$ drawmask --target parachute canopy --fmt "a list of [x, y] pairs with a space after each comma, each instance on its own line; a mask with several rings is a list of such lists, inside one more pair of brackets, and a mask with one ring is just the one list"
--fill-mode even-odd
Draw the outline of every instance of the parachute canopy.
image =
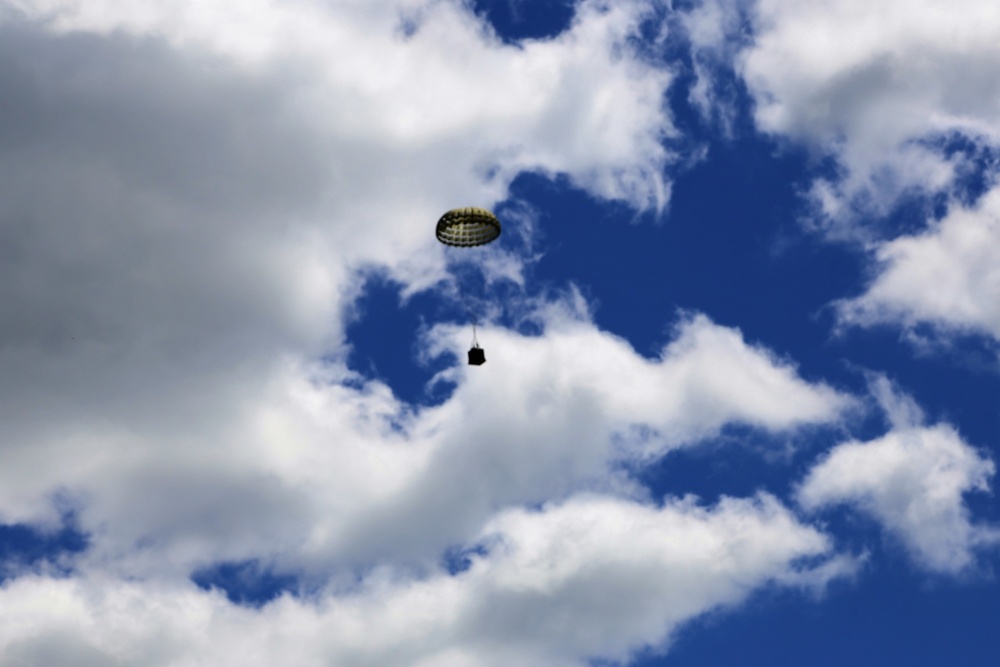
[[476, 207], [465, 207], [451, 210], [444, 214], [437, 223], [436, 234], [439, 241], [448, 245], [462, 247], [470, 247], [487, 244], [498, 238], [501, 232], [501, 226], [499, 221], [493, 213], [485, 209]]

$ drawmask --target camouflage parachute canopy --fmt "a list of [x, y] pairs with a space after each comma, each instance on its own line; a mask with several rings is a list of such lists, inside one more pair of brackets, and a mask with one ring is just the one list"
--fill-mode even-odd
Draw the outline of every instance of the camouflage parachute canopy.
[[451, 210], [444, 214], [437, 223], [436, 234], [439, 241], [448, 245], [462, 247], [470, 247], [487, 244], [498, 238], [501, 232], [501, 226], [499, 221], [493, 213], [485, 209], [476, 207], [465, 207]]

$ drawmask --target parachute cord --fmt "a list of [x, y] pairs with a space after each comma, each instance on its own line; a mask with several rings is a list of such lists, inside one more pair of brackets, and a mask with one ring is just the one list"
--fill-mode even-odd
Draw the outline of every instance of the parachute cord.
[[475, 311], [469, 306], [467, 301], [466, 305], [466, 309], [473, 329], [473, 336], [472, 347], [479, 347], [476, 332], [478, 321], [478, 317]]

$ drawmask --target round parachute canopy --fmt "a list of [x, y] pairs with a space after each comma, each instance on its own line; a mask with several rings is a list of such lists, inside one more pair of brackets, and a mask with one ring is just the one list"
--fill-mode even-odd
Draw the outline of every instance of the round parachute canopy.
[[462, 247], [471, 247], [490, 243], [500, 236], [501, 230], [500, 222], [494, 214], [486, 209], [475, 207], [466, 207], [451, 210], [444, 214], [437, 223], [436, 234], [439, 241], [448, 245]]

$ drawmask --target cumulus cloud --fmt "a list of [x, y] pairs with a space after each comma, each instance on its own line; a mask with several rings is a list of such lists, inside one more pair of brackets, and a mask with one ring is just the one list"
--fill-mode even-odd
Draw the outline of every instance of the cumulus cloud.
[[[661, 98], [672, 77], [664, 67], [643, 61], [628, 45], [648, 13], [646, 2], [580, 3], [572, 27], [554, 40], [530, 40], [519, 46], [503, 44], [463, 3], [399, 0], [359, 3], [298, 2], [291, 5], [260, 0], [242, 3], [238, 12], [222, 4], [183, 0], [176, 2], [98, 2], [10, 0], [15, 9], [61, 33], [123, 34], [164, 41], [182, 52], [215, 54], [250, 76], [277, 70], [289, 88], [283, 92], [284, 107], [316, 122], [318, 138], [340, 138], [340, 160], [332, 159], [335, 175], [361, 186], [372, 179], [351, 178], [348, 168], [368, 174], [389, 162], [388, 145], [407, 172], [386, 174], [438, 194], [497, 197], [512, 176], [526, 169], [565, 174], [598, 196], [625, 200], [640, 207], [664, 207], [670, 190], [661, 172], [670, 158], [660, 141], [673, 130]], [[371, 205], [373, 184], [351, 198]], [[447, 177], [434, 166], [443, 169], [449, 160], [455, 163]], [[423, 177], [412, 165], [422, 163], [430, 174]], [[350, 190], [333, 180], [336, 191], [347, 194]], [[347, 161], [347, 149], [362, 162]]]
[[[873, 255], [875, 278], [864, 295], [838, 303], [841, 323], [853, 325], [900, 324], [908, 328], [927, 323], [940, 330], [999, 336], [1000, 279], [996, 272], [1000, 240], [996, 233], [997, 195], [989, 194], [971, 210], [957, 203], [967, 199], [961, 184], [964, 175], [992, 166], [973, 163], [978, 156], [1000, 144], [1000, 85], [993, 74], [1000, 66], [1000, 13], [993, 6], [972, 0], [943, 4], [934, 0], [870, 2], [859, 0], [761, 0], [734, 2], [703, 1], [686, 13], [683, 21], [695, 50], [698, 81], [691, 96], [706, 114], [723, 113], [730, 103], [712, 73], [722, 63], [733, 67], [747, 85], [756, 126], [765, 133], [805, 146], [818, 158], [832, 158], [833, 173], [816, 178], [808, 192], [819, 228], [834, 238], [861, 240]], [[944, 221], [914, 220], [927, 231], [887, 240], [879, 221], [909, 195], [943, 194], [953, 199], [953, 209]]]
[[[554, 39], [504, 45], [462, 2], [153, 2], [2, 0], [0, 16], [0, 330], [0, 521], [53, 526], [67, 508], [91, 541], [66, 576], [22, 575], [0, 588], [4, 661], [52, 664], [316, 664], [484, 665], [503, 664], [578, 664], [588, 654], [621, 657], [640, 644], [661, 642], [684, 619], [740, 600], [767, 581], [812, 585], [847, 568], [834, 558], [817, 571], [793, 566], [800, 556], [830, 556], [826, 540], [771, 499], [728, 501], [708, 510], [689, 502], [653, 509], [615, 462], [655, 458], [738, 422], [774, 432], [838, 420], [851, 400], [829, 387], [800, 379], [793, 366], [701, 316], [688, 319], [658, 360], [644, 359], [621, 340], [599, 330], [573, 299], [544, 300], [535, 307], [539, 336], [490, 327], [490, 376], [454, 367], [438, 379], [457, 383], [444, 405], [418, 410], [399, 402], [386, 387], [346, 371], [343, 320], [365, 270], [385, 269], [410, 292], [438, 285], [447, 275], [447, 258], [428, 230], [440, 212], [457, 204], [496, 203], [521, 169], [563, 174], [593, 195], [661, 209], [669, 197], [663, 137], [673, 131], [662, 102], [671, 74], [630, 47], [645, 18], [644, 2], [581, 2], [571, 28]], [[282, 599], [260, 610], [244, 609], [189, 583], [193, 571], [243, 559], [299, 576], [324, 592]], [[497, 544], [458, 577], [434, 570], [443, 550], [483, 538]], [[441, 325], [423, 342], [427, 354], [463, 353], [464, 332]], [[537, 603], [567, 624], [542, 634], [519, 613]], [[498, 254], [490, 275], [518, 278], [516, 256]], [[602, 616], [603, 592], [622, 588], [614, 616]], [[637, 549], [611, 551], [607, 545], [631, 538]], [[367, 572], [349, 594], [336, 586]], [[635, 573], [646, 573], [657, 587], [638, 586]], [[575, 523], [590, 527], [571, 544]]]
[[[485, 667], [508, 665], [576, 667], [595, 657], [622, 661], [640, 646], [663, 647], [680, 623], [707, 612], [735, 606], [761, 585], [792, 582], [802, 585], [852, 573], [853, 563], [832, 555], [827, 537], [801, 523], [774, 498], [726, 499], [707, 509], [691, 499], [673, 500], [658, 508], [590, 494], [532, 511], [510, 510], [497, 515], [482, 531], [490, 550], [472, 557], [471, 567], [455, 576], [438, 573], [415, 579], [382, 570], [349, 596], [322, 592], [310, 599], [283, 597], [259, 609], [233, 606], [219, 593], [196, 590], [192, 585], [167, 587], [93, 576], [59, 580], [28, 576], [6, 584], [0, 591], [0, 649], [9, 661], [60, 666], [117, 662], [146, 667], [184, 663], [251, 666], [281, 663], [290, 667], [331, 663], [347, 667], [367, 665]], [[813, 566], [796, 564], [806, 558]]]
[[838, 314], [843, 325], [870, 326], [881, 323], [899, 324], [911, 328], [919, 324], [928, 324], [945, 331], [981, 334], [1000, 341], [1000, 189], [994, 187], [972, 208], [956, 207], [942, 220], [931, 224], [928, 230], [919, 234], [900, 237], [882, 244], [877, 251], [878, 268], [874, 279], [862, 295], [838, 303]]
[[[414, 434], [427, 433], [422, 445], [427, 456], [426, 471], [413, 476], [380, 512], [361, 515], [341, 551], [393, 536], [432, 541], [430, 554], [449, 539], [458, 540], [474, 529], [496, 508], [511, 504], [533, 504], [583, 488], [612, 488], [634, 494], [627, 481], [612, 474], [616, 462], [657, 459], [671, 449], [696, 443], [735, 422], [779, 432], [811, 424], [836, 422], [852, 404], [848, 397], [825, 386], [808, 384], [765, 351], [748, 346], [737, 333], [698, 316], [685, 324], [657, 362], [643, 359], [626, 343], [561, 308], [544, 316], [545, 334], [533, 338], [498, 328], [485, 328], [481, 336], [489, 341], [490, 374], [470, 373], [464, 368], [445, 373], [459, 383], [455, 395], [443, 406], [425, 412], [410, 426]], [[431, 332], [432, 341], [445, 342], [452, 353], [462, 355], [467, 331], [450, 328]]]
[[733, 2], [706, 0], [697, 4], [684, 20], [695, 49], [698, 80], [691, 97], [708, 114], [732, 104], [712, 74], [720, 63], [733, 67], [745, 82], [752, 98], [754, 119], [760, 130], [807, 146], [816, 156], [836, 159], [838, 174], [815, 181], [810, 194], [829, 233], [868, 236], [856, 224], [867, 216], [886, 214], [903, 195], [947, 191], [964, 168], [961, 152], [948, 157], [942, 146], [956, 135], [981, 146], [996, 146], [1000, 138], [1000, 89], [994, 74], [1000, 62], [1000, 15], [993, 6], [973, 0], [961, 0], [945, 5], [935, 0], [868, 2], [861, 0], [764, 0]]
[[[504, 46], [461, 3], [242, 3], [239, 9], [208, 3], [35, 2], [10, 0], [0, 13], [0, 79], [4, 89], [0, 135], [0, 302], [6, 314], [0, 327], [0, 363], [4, 468], [13, 471], [2, 508], [6, 520], [42, 520], [46, 494], [104, 465], [108, 442], [133, 453], [117, 462], [142, 467], [146, 455], [163, 457], [162, 442], [189, 443], [195, 460], [212, 450], [203, 445], [236, 437], [232, 428], [290, 367], [300, 367], [343, 344], [341, 314], [355, 294], [359, 266], [385, 266], [410, 289], [422, 289], [445, 277], [445, 259], [427, 224], [455, 203], [487, 203], [503, 197], [508, 180], [521, 168], [565, 172], [599, 196], [624, 197], [637, 206], [658, 205], [666, 154], [657, 138], [670, 127], [660, 101], [670, 73], [634, 57], [627, 44], [643, 13], [641, 2], [582, 6], [573, 27], [558, 39]], [[47, 446], [72, 448], [80, 456], [50, 458]]]
[[[837, 422], [853, 404], [850, 398], [826, 386], [807, 383], [767, 351], [748, 345], [739, 334], [697, 315], [684, 323], [658, 360], [646, 360], [622, 340], [598, 329], [569, 302], [537, 315], [544, 328], [538, 337], [487, 326], [489, 373], [471, 373], [462, 365], [442, 373], [458, 386], [445, 404], [413, 412], [376, 381], [356, 387], [339, 384], [336, 368], [292, 366], [244, 405], [242, 415], [209, 434], [147, 434], [143, 437], [96, 439], [81, 451], [79, 441], [33, 442], [39, 475], [5, 487], [6, 508], [26, 505], [44, 513], [52, 489], [59, 488], [78, 500], [78, 522], [95, 540], [83, 560], [91, 567], [110, 568], [141, 576], [185, 576], [193, 570], [221, 560], [263, 559], [274, 567], [321, 577], [374, 562], [420, 563], [435, 560], [449, 545], [467, 540], [497, 511], [507, 506], [536, 505], [590, 488], [641, 499], [643, 492], [618, 470], [622, 462], [647, 463], [678, 447], [693, 446], [734, 422], [774, 432], [790, 432], [805, 425]], [[443, 326], [427, 334], [428, 353], [463, 355], [467, 330]], [[83, 465], [76, 465], [76, 452], [87, 452]], [[13, 479], [22, 472], [12, 466], [4, 472]], [[41, 467], [44, 460], [66, 462]]]
[[1000, 111], [997, 80], [992, 74], [1000, 62], [1000, 14], [994, 7], [970, 0], [943, 5], [933, 0], [906, 2], [899, 0], [875, 3], [852, 0], [801, 2], [789, 0], [761, 0], [753, 7], [754, 44], [741, 55], [742, 73], [756, 101], [755, 117], [761, 129], [805, 142], [824, 153], [831, 150], [847, 171], [843, 180], [816, 186], [827, 213], [839, 215], [838, 207], [860, 202], [879, 213], [910, 188], [938, 190], [949, 184], [956, 166], [933, 145], [954, 132], [995, 145], [1000, 137]]
[[950, 424], [923, 426], [913, 420], [920, 420], [920, 411], [909, 397], [901, 395], [883, 378], [875, 383], [874, 388], [895, 426], [886, 436], [867, 442], [851, 441], [837, 446], [811, 470], [797, 491], [798, 502], [809, 511], [844, 503], [870, 515], [903, 544], [915, 562], [929, 571], [957, 574], [974, 566], [976, 549], [1000, 543], [1000, 531], [996, 527], [973, 523], [963, 499], [964, 494], [974, 491], [989, 491], [989, 480], [995, 469], [994, 463], [966, 443]]

